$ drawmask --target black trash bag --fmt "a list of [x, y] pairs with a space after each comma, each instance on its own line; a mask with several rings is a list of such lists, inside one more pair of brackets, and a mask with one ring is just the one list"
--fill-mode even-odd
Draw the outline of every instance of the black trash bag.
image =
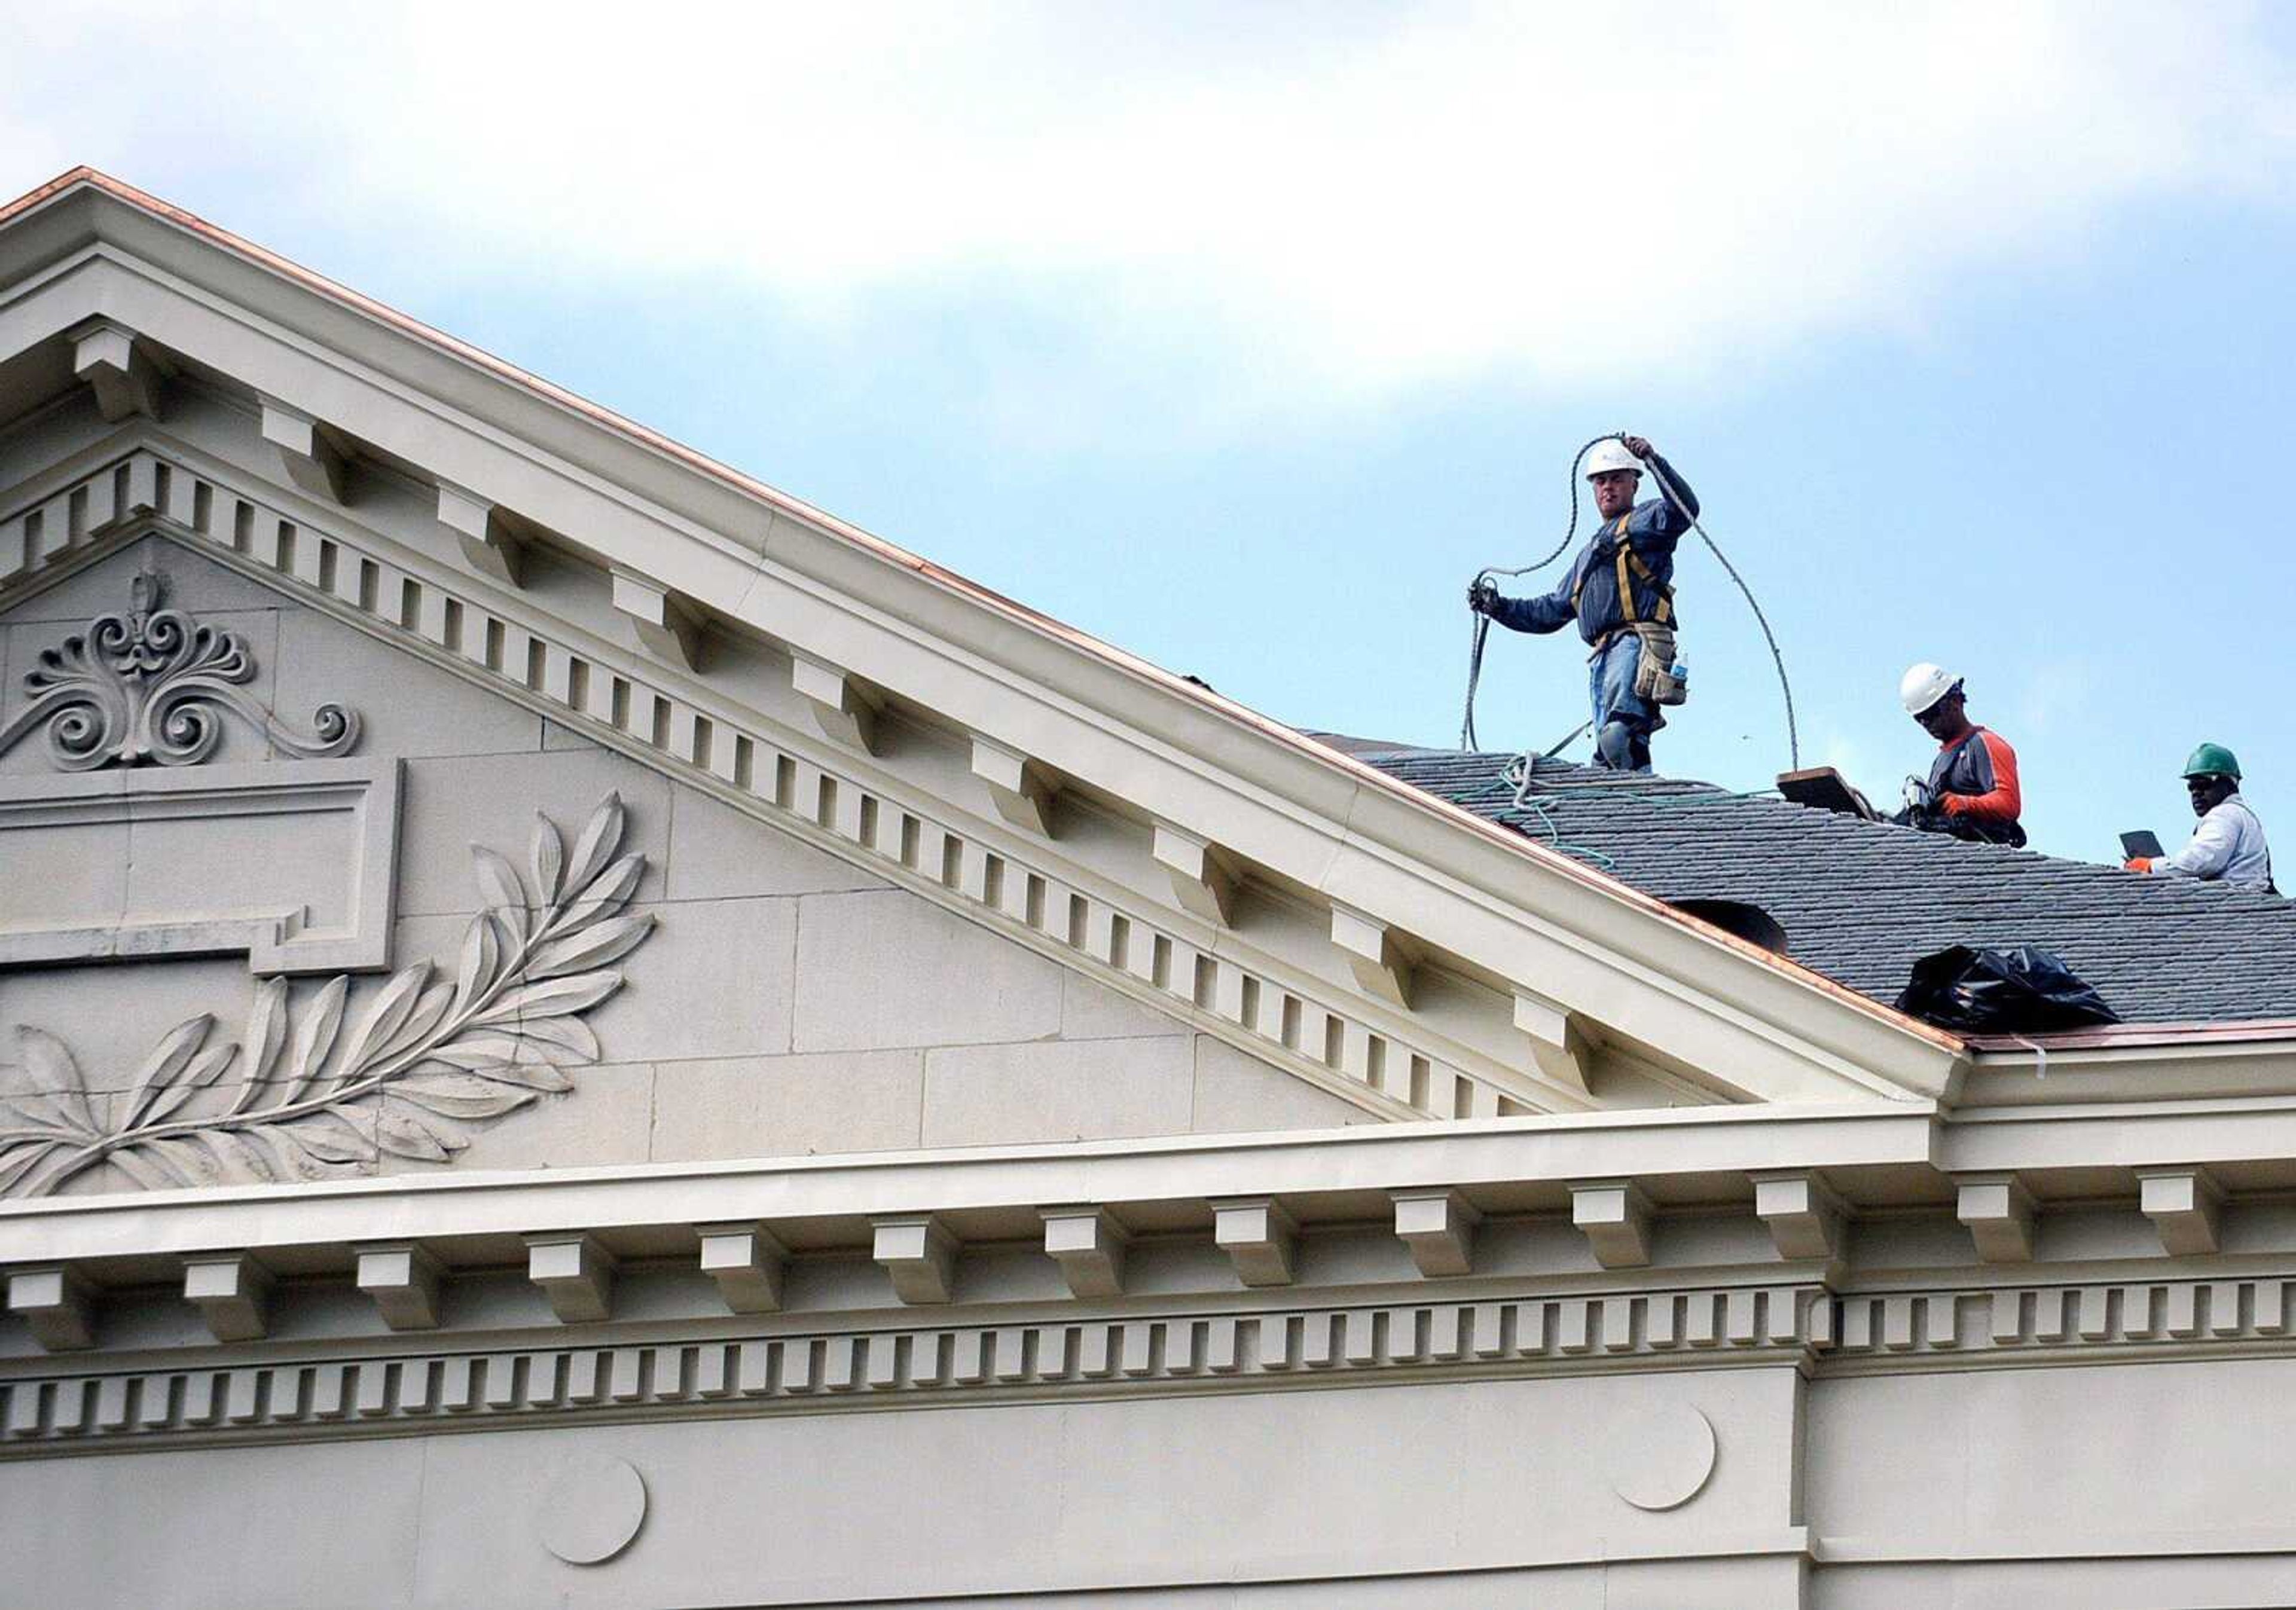
[[1896, 1005], [1899, 1010], [1942, 1028], [1959, 1033], [2034, 1034], [2119, 1023], [2121, 1018], [2090, 985], [2080, 979], [2054, 953], [2026, 945], [2003, 950], [1957, 945], [1917, 960]]

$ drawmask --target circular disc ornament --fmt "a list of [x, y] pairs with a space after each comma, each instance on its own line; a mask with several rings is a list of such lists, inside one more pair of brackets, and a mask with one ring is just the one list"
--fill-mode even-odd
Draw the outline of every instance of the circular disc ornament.
[[636, 1536], [646, 1515], [648, 1498], [640, 1473], [625, 1460], [609, 1455], [591, 1454], [572, 1459], [561, 1470], [544, 1496], [537, 1517], [540, 1541], [548, 1551], [566, 1564], [583, 1566], [603, 1564], [621, 1552]]
[[1641, 1510], [1658, 1512], [1679, 1508], [1698, 1495], [1711, 1476], [1717, 1460], [1718, 1442], [1712, 1426], [1702, 1411], [1686, 1403], [1656, 1405], [1629, 1417], [1619, 1428], [1612, 1452], [1613, 1485], [1618, 1496]]

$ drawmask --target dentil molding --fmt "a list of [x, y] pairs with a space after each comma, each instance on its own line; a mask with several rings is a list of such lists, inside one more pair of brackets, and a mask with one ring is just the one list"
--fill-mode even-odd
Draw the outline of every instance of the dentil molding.
[[587, 1418], [627, 1420], [1136, 1395], [1783, 1364], [1818, 1376], [2006, 1365], [2194, 1359], [2220, 1349], [2296, 1353], [2296, 1276], [2278, 1275], [1979, 1286], [1922, 1293], [1835, 1293], [1820, 1282], [1378, 1303], [1308, 1302], [1278, 1308], [1127, 1315], [1101, 1313], [898, 1327], [761, 1328], [739, 1334], [617, 1341], [609, 1328], [541, 1345], [432, 1348], [379, 1354], [175, 1361], [120, 1370], [21, 1361], [0, 1379], [0, 1458], [212, 1442], [506, 1427]]

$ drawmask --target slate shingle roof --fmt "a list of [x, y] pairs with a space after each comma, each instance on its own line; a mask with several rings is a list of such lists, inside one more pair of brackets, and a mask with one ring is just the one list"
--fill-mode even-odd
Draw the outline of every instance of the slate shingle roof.
[[1792, 958], [1870, 997], [1893, 1003], [1916, 958], [1956, 944], [2004, 947], [2026, 943], [2057, 952], [2128, 1022], [2210, 1022], [2296, 1017], [2296, 902], [2190, 880], [2138, 878], [2119, 869], [1960, 841], [1768, 798], [1745, 798], [1696, 782], [1619, 774], [1553, 760], [1538, 763], [1534, 809], [1518, 809], [1503, 773], [1513, 756], [1393, 748], [1357, 756], [1392, 776], [1557, 847], [1663, 901], [1726, 900], [1758, 905], [1784, 928]]

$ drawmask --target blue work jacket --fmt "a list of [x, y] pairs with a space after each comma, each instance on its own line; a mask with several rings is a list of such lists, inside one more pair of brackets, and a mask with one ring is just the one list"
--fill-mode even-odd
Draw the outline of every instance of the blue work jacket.
[[[1663, 494], [1636, 504], [1627, 514], [1605, 520], [1557, 587], [1547, 594], [1521, 599], [1499, 598], [1490, 612], [1491, 618], [1513, 630], [1535, 633], [1553, 633], [1576, 618], [1584, 642], [1597, 645], [1634, 619], [1674, 625], [1670, 584], [1676, 547], [1690, 522]], [[1652, 462], [1675, 489], [1692, 517], [1701, 507], [1693, 492], [1666, 460], [1653, 454]], [[1621, 605], [1620, 579], [1622, 568], [1633, 614]], [[1621, 567], [1622, 546], [1632, 559]]]

